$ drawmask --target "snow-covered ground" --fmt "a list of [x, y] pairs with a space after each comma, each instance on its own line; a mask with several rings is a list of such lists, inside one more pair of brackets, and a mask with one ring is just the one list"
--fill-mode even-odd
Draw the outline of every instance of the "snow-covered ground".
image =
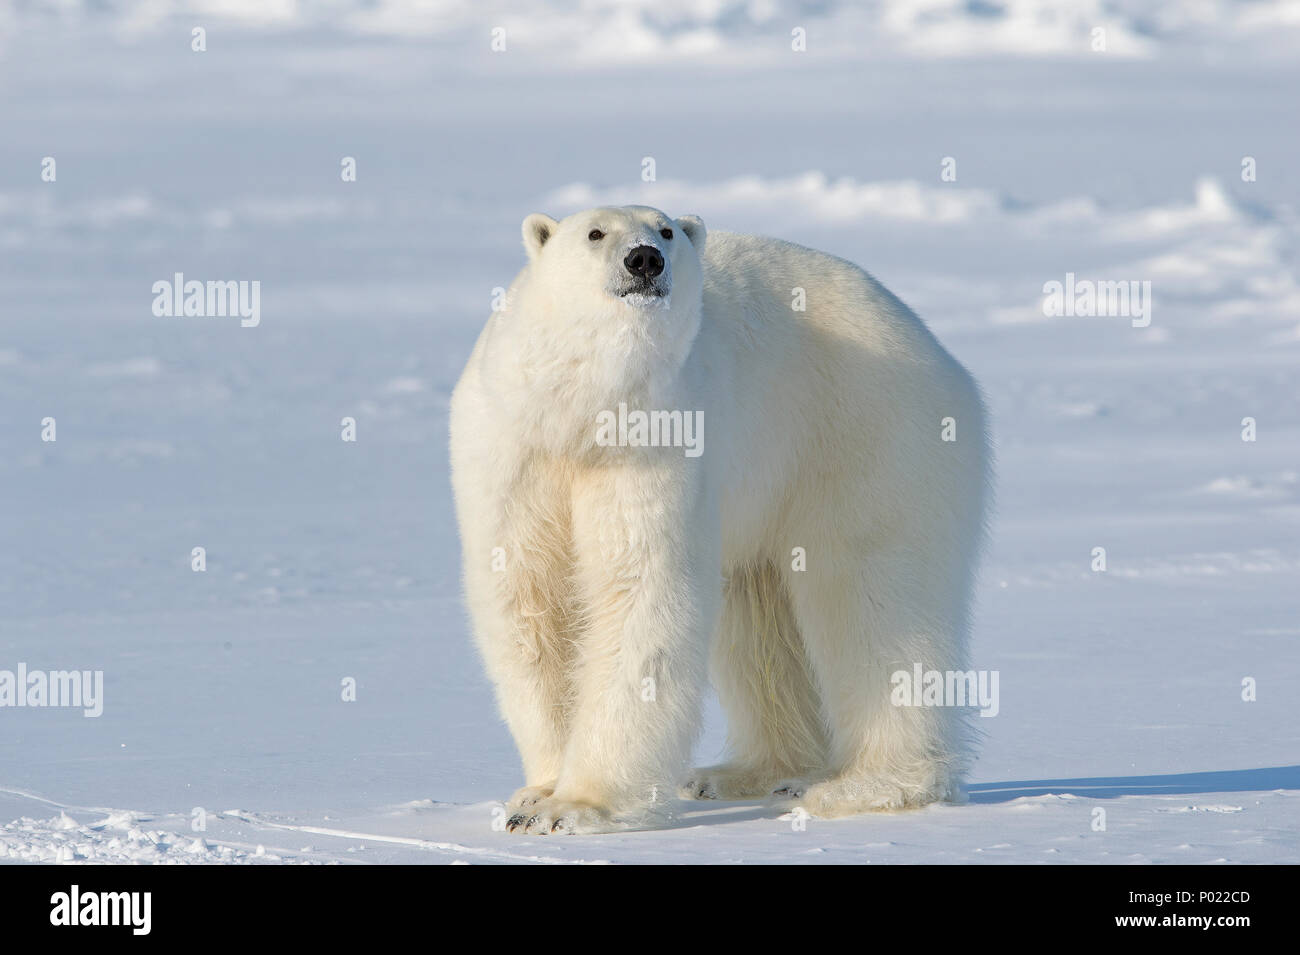
[[[338, 3], [76, 3], [0, 6], [0, 670], [103, 670], [103, 716], [62, 708], [0, 708], [0, 861], [317, 862], [1300, 862], [1300, 230], [1300, 10], [1294, 2], [686, 3]], [[909, 302], [981, 381], [995, 416], [999, 506], [979, 594], [974, 665], [1000, 673], [1000, 713], [989, 720], [966, 805], [801, 825], [764, 804], [681, 803], [667, 830], [538, 840], [499, 832], [499, 801], [521, 783], [517, 760], [471, 646], [458, 594], [458, 548], [447, 479], [446, 400], [497, 288], [520, 266], [519, 220], [605, 202], [646, 202], [722, 229], [771, 233], [858, 261]], [[180, 272], [188, 278], [261, 282], [261, 320], [154, 317], [152, 284]], [[1044, 285], [1066, 278], [1151, 282], [1152, 319], [1045, 317]], [[719, 755], [726, 726], [710, 704], [699, 761]], [[340, 441], [342, 417], [357, 419], [357, 442]], [[191, 571], [191, 548], [206, 548], [207, 572]], [[506, 52], [490, 51], [493, 27], [505, 26]], [[807, 53], [790, 51], [794, 28], [807, 30]], [[356, 158], [357, 181], [340, 179], [342, 158]], [[196, 26], [206, 28], [206, 53], [190, 50]], [[44, 418], [56, 419], [57, 441], [41, 441]]]

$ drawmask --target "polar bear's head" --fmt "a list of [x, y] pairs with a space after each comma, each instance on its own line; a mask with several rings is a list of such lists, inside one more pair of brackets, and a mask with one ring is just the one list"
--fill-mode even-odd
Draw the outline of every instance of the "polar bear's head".
[[700, 259], [706, 234], [703, 222], [696, 216], [684, 216], [675, 220], [656, 209], [643, 206], [599, 207], [568, 216], [559, 221], [540, 213], [529, 215], [522, 224], [523, 241], [530, 261], [530, 282], [559, 290], [570, 303], [589, 303], [595, 309], [615, 305], [636, 309], [669, 308], [676, 298], [687, 306], [697, 303], [702, 286]]
[[522, 232], [529, 263], [512, 285], [509, 300], [511, 338], [520, 353], [519, 372], [539, 387], [570, 395], [579, 403], [611, 401], [630, 391], [667, 385], [686, 359], [700, 327], [703, 289], [702, 252], [706, 235], [704, 223], [694, 215], [673, 219], [656, 209], [640, 206], [594, 208], [558, 220], [542, 214], [532, 214], [523, 221]]

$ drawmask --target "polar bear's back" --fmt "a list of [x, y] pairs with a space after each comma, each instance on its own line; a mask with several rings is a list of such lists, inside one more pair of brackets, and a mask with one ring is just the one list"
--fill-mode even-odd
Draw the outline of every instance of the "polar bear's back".
[[710, 232], [704, 253], [706, 321], [714, 324], [719, 334], [740, 339], [737, 344], [782, 346], [778, 354], [818, 361], [821, 375], [832, 373], [852, 353], [843, 370], [852, 377], [862, 376], [864, 356], [879, 374], [896, 371], [909, 380], [927, 379], [926, 390], [933, 395], [936, 382], [946, 399], [958, 394], [979, 401], [973, 382], [913, 311], [863, 269], [845, 259], [774, 238], [724, 232]]
[[[737, 318], [761, 318], [765, 321], [811, 325], [848, 336], [860, 344], [882, 348], [908, 345], [913, 349], [938, 344], [913, 312], [864, 270], [847, 260], [779, 239], [728, 232], [710, 232], [704, 255], [706, 294], [712, 292], [716, 301], [728, 300], [744, 306]], [[800, 296], [801, 289], [802, 310], [795, 305]]]
[[[961, 487], [983, 487], [989, 465], [984, 407], [974, 381], [911, 310], [863, 269], [843, 259], [777, 239], [724, 232], [709, 232], [704, 253], [705, 278], [703, 330], [737, 360], [729, 390], [735, 403], [751, 410], [741, 418], [768, 424], [749, 434], [741, 453], [744, 460], [768, 462], [758, 473], [789, 475], [819, 468], [830, 448], [845, 468], [863, 479], [870, 474], [899, 491], [890, 508], [908, 508], [904, 496], [912, 494], [917, 508], [931, 507], [933, 501], [969, 497]], [[949, 444], [939, 437], [946, 418], [955, 419], [959, 441]], [[792, 441], [771, 442], [770, 433], [798, 436]], [[755, 476], [735, 476], [741, 484], [754, 484]]]

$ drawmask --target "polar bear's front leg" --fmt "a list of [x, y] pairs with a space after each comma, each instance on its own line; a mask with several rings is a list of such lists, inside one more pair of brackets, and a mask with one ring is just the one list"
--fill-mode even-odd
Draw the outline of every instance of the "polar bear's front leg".
[[567, 679], [566, 624], [564, 616], [549, 608], [541, 612], [511, 591], [535, 594], [537, 589], [512, 567], [479, 586], [475, 572], [466, 573], [476, 634], [487, 672], [494, 686], [498, 707], [512, 734], [522, 761], [526, 785], [510, 799], [510, 807], [526, 804], [552, 792], [562, 759], [567, 734], [565, 704]]
[[529, 833], [600, 831], [643, 822], [668, 806], [696, 731], [709, 637], [720, 609], [721, 587], [716, 511], [699, 504], [681, 460], [603, 469], [576, 483], [573, 509], [576, 581], [582, 610], [583, 632], [578, 645], [568, 742], [554, 795], [535, 804], [515, 826]]
[[520, 469], [518, 478], [503, 489], [492, 488], [486, 480], [465, 480], [458, 489], [466, 594], [476, 638], [502, 714], [514, 738], [522, 760], [526, 785], [509, 800], [511, 810], [531, 804], [553, 792], [567, 740], [567, 711], [572, 665], [571, 632], [576, 626], [571, 599], [568, 514], [569, 488], [562, 469], [542, 460], [532, 460]]

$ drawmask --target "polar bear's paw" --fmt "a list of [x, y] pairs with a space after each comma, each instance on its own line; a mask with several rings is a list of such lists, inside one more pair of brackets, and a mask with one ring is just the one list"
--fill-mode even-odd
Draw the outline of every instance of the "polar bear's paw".
[[553, 782], [548, 784], [522, 787], [514, 793], [506, 804], [507, 809], [518, 810], [529, 808], [541, 800], [551, 797], [554, 792], [555, 784]]
[[791, 791], [789, 797], [797, 800], [800, 808], [816, 818], [833, 818], [871, 812], [888, 812], [918, 808], [949, 797], [942, 787], [931, 785], [917, 785], [881, 777], [840, 777], [806, 787], [801, 791]]
[[511, 832], [533, 835], [562, 834], [585, 834], [609, 832], [616, 828], [609, 814], [591, 805], [547, 796], [539, 799], [530, 806], [514, 813], [507, 820], [506, 827]]
[[724, 764], [715, 766], [697, 768], [691, 772], [682, 787], [682, 795], [686, 798], [731, 800], [760, 798], [771, 792], [773, 777], [772, 772], [736, 764]]

